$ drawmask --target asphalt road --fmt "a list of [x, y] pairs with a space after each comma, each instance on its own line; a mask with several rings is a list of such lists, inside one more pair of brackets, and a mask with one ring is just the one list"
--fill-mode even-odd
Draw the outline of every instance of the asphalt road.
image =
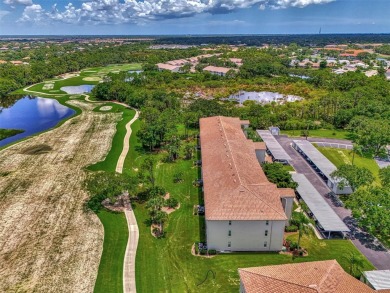
[[[291, 145], [292, 139], [285, 136], [274, 136], [277, 140], [292, 159], [291, 164], [298, 173], [305, 174], [308, 179], [334, 210], [337, 214], [351, 230], [351, 240], [356, 247], [357, 247], [377, 269], [390, 269], [390, 252], [383, 247], [376, 238], [373, 237], [369, 234], [361, 230], [356, 224], [351, 214], [351, 211], [338, 205], [337, 202], [326, 196], [330, 191], [323, 180], [317, 175], [305, 160]], [[323, 142], [347, 143], [347, 141], [343, 140], [322, 139]], [[320, 141], [317, 139], [313, 139], [313, 141]]]

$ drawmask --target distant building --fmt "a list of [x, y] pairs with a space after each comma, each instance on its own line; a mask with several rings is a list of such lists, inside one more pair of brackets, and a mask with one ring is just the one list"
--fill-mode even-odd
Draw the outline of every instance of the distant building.
[[228, 68], [224, 67], [208, 66], [204, 68], [203, 71], [210, 72], [212, 74], [218, 75], [220, 76], [224, 76], [231, 70], [237, 71], [237, 69]]
[[293, 200], [295, 196], [294, 190], [287, 188], [277, 188], [275, 184], [269, 182], [260, 165], [264, 160], [266, 147], [264, 143], [256, 143], [246, 138], [243, 129], [250, 123], [236, 118], [219, 116], [200, 119], [200, 138], [202, 162], [202, 175], [204, 196], [207, 244], [208, 248], [220, 251], [280, 251], [283, 245], [284, 229], [291, 217]]
[[167, 70], [172, 72], [176, 72], [176, 73], [180, 71], [181, 66], [177, 66], [169, 64], [162, 63], [158, 63], [157, 66], [160, 72], [161, 71]]
[[336, 260], [327, 260], [325, 261], [318, 261], [299, 263], [247, 268], [239, 269], [240, 283], [240, 293], [266, 293], [270, 292], [277, 293], [293, 292], [306, 293], [368, 293], [377, 292], [368, 286], [346, 273]]

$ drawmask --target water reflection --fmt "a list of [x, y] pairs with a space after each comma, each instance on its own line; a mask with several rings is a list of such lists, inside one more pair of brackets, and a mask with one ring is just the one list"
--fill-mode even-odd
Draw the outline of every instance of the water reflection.
[[91, 91], [94, 87], [94, 85], [80, 85], [78, 86], [69, 86], [61, 87], [61, 90], [67, 93], [68, 94], [77, 94], [90, 93]]
[[68, 107], [62, 105], [56, 100], [52, 99], [38, 98], [25, 97], [20, 99], [10, 107], [2, 109], [0, 113], [0, 128], [17, 129], [24, 130], [24, 132], [0, 141], [0, 147], [34, 134], [44, 131], [53, 127], [58, 124], [61, 120], [71, 116], [76, 112]]

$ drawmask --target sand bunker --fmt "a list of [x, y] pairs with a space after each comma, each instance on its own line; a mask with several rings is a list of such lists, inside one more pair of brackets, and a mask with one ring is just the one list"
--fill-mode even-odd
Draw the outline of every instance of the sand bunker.
[[112, 109], [112, 106], [103, 106], [98, 110], [103, 111], [108, 111]]

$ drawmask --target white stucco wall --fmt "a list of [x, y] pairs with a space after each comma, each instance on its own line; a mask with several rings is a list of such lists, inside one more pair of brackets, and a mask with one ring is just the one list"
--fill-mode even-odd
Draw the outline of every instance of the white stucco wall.
[[[220, 251], [281, 251], [283, 242], [284, 230], [286, 221], [269, 221], [269, 225], [266, 225], [266, 221], [231, 221], [231, 225], [229, 225], [229, 221], [210, 221], [206, 220], [206, 228], [208, 248]], [[268, 236], [265, 236], [265, 231], [268, 230]], [[231, 247], [227, 247], [229, 242], [231, 243]], [[267, 246], [263, 247], [266, 240]], [[231, 236], [229, 236], [229, 229], [231, 232]]]
[[[282, 203], [285, 213], [289, 220], [291, 220], [292, 211], [293, 205], [293, 201], [294, 199], [290, 197], [285, 197], [287, 198], [282, 198]], [[288, 222], [286, 222], [286, 225], [288, 225]]]
[[265, 160], [265, 150], [259, 150], [257, 149], [255, 150], [257, 159], [260, 162], [258, 163], [263, 163]]

